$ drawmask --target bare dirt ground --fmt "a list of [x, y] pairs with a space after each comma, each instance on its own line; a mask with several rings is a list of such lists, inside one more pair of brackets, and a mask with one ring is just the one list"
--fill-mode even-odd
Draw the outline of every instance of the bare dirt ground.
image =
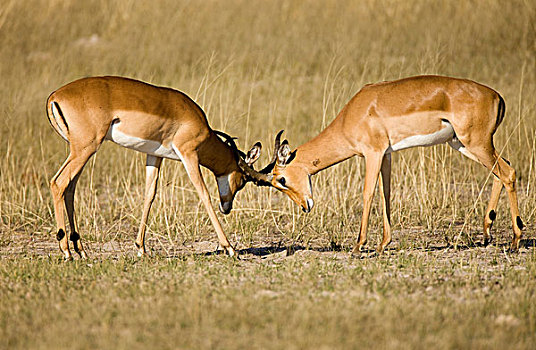
[[[525, 233], [518, 252], [509, 253], [510, 239], [510, 232], [495, 232], [493, 243], [486, 247], [482, 246], [480, 236], [474, 237], [474, 243], [458, 242], [447, 242], [442, 234], [424, 234], [419, 230], [394, 231], [393, 240], [382, 257], [378, 257], [374, 250], [376, 234], [370, 235], [366, 250], [362, 254], [361, 259], [372, 259], [401, 255], [432, 258], [435, 262], [471, 259], [476, 259], [483, 265], [496, 265], [502, 262], [522, 265], [524, 260], [528, 259], [536, 253], [536, 238], [530, 233]], [[280, 261], [287, 259], [300, 259], [300, 257], [345, 261], [350, 265], [359, 260], [351, 256], [350, 252], [353, 246], [353, 241], [349, 240], [341, 246], [333, 244], [322, 239], [311, 241], [306, 245], [271, 236], [262, 237], [247, 248], [239, 242], [236, 247], [239, 253], [239, 259], [245, 262]], [[54, 235], [13, 233], [5, 235], [0, 245], [0, 256], [12, 259], [46, 257], [62, 257]], [[146, 243], [151, 256], [172, 259], [195, 255], [209, 256], [223, 253], [219, 250], [216, 239], [179, 243], [153, 236], [149, 237]], [[84, 242], [91, 259], [115, 259], [122, 256], [135, 257], [134, 237], [126, 237], [104, 242], [88, 241]], [[413, 242], [412, 246], [409, 247], [401, 242]]]

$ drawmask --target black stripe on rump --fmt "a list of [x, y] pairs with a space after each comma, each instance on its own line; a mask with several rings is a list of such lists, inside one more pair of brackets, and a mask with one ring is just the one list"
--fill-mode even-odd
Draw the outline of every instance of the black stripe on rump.
[[52, 103], [58, 112], [67, 130], [68, 131], [69, 131], [69, 127], [63, 114], [62, 110], [60, 108], [58, 103], [54, 101]]

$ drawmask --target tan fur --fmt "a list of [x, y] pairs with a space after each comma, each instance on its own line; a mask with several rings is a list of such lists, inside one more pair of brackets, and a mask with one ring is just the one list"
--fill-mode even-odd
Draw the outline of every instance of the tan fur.
[[[313, 199], [306, 177], [356, 155], [365, 157], [366, 167], [365, 183], [363, 191], [364, 201], [361, 228], [354, 252], [358, 252], [365, 243], [370, 209], [374, 191], [380, 172], [383, 180], [381, 188], [384, 212], [384, 237], [377, 251], [382, 251], [391, 240], [389, 206], [390, 186], [389, 182], [391, 162], [387, 158], [391, 146], [408, 139], [437, 133], [450, 124], [456, 135], [449, 142], [464, 154], [479, 161], [498, 178], [493, 187], [492, 196], [484, 221], [484, 239], [487, 244], [491, 239], [489, 213], [495, 210], [499, 194], [503, 184], [508, 191], [514, 234], [511, 249], [517, 250], [522, 232], [516, 223], [519, 213], [515, 188], [515, 171], [496, 152], [493, 145], [493, 135], [504, 115], [504, 103], [498, 93], [488, 87], [469, 80], [438, 76], [418, 76], [395, 81], [366, 85], [351, 99], [329, 126], [314, 138], [296, 149], [295, 158], [285, 165], [276, 165], [273, 171], [272, 185], [285, 193], [306, 211], [311, 209], [307, 201]], [[287, 186], [282, 186], [278, 180], [284, 177]]]
[[[235, 195], [245, 184], [246, 178], [237, 163], [235, 151], [218, 137], [209, 126], [204, 113], [196, 103], [183, 93], [169, 88], [159, 87], [127, 78], [107, 76], [86, 78], [75, 81], [64, 86], [52, 93], [47, 100], [48, 117], [54, 129], [67, 138], [70, 148], [70, 155], [51, 181], [51, 185], [58, 232], [65, 232], [65, 222], [63, 214], [63, 205], [65, 205], [69, 218], [72, 240], [76, 251], [83, 257], [87, 256], [79, 238], [74, 217], [73, 197], [77, 179], [84, 166], [106, 138], [121, 144], [120, 138], [112, 139], [112, 129], [120, 136], [129, 140], [128, 147], [147, 153], [147, 178], [143, 214], [136, 243], [140, 255], [146, 254], [145, 245], [145, 236], [146, 224], [152, 202], [155, 195], [159, 171], [163, 155], [182, 161], [194, 186], [199, 194], [218, 235], [219, 244], [228, 251], [231, 256], [235, 254], [219, 222], [210, 202], [210, 198], [199, 168], [200, 164], [210, 170], [217, 176], [228, 176], [230, 184], [220, 199], [230, 209]], [[72, 259], [68, 242], [68, 236], [59, 234], [60, 240], [60, 248], [66, 259]], [[161, 145], [166, 152], [153, 155], [146, 145]], [[145, 147], [140, 147], [135, 143], [140, 140], [146, 142]]]

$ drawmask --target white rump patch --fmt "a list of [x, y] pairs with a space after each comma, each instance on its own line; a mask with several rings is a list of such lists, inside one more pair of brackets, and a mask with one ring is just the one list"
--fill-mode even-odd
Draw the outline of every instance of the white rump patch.
[[181, 160], [181, 156], [172, 148], [165, 147], [159, 142], [151, 140], [147, 140], [133, 136], [128, 135], [120, 131], [119, 128], [121, 122], [114, 122], [110, 127], [106, 135], [105, 139], [113, 142], [121, 146], [154, 156], [177, 160]]
[[451, 124], [445, 121], [442, 121], [443, 128], [440, 130], [431, 134], [421, 135], [414, 135], [406, 138], [400, 141], [393, 145], [390, 145], [385, 154], [387, 154], [409, 148], [421, 146], [431, 146], [447, 142], [452, 140], [455, 135], [454, 130]]
[[67, 137], [64, 132], [60, 126], [60, 125], [58, 122], [58, 118], [62, 118], [60, 116], [60, 114], [55, 104], [55, 103], [52, 102], [51, 105], [51, 109], [53, 117], [57, 127], [56, 130], [65, 141], [69, 142], [68, 138]]

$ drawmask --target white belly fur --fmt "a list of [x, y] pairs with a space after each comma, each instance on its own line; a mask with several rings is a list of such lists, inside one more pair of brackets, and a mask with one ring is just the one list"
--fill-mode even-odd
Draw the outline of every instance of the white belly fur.
[[167, 148], [157, 141], [147, 140], [133, 136], [128, 135], [120, 131], [119, 128], [121, 122], [116, 122], [111, 125], [106, 135], [105, 139], [124, 147], [155, 156], [177, 160], [181, 160], [181, 156], [172, 148]]
[[431, 134], [419, 135], [414, 135], [406, 138], [392, 145], [391, 144], [385, 153], [390, 153], [398, 151], [409, 148], [421, 146], [430, 146], [439, 144], [447, 142], [453, 139], [455, 135], [454, 130], [451, 124], [445, 121], [442, 121], [443, 128], [440, 130]]

